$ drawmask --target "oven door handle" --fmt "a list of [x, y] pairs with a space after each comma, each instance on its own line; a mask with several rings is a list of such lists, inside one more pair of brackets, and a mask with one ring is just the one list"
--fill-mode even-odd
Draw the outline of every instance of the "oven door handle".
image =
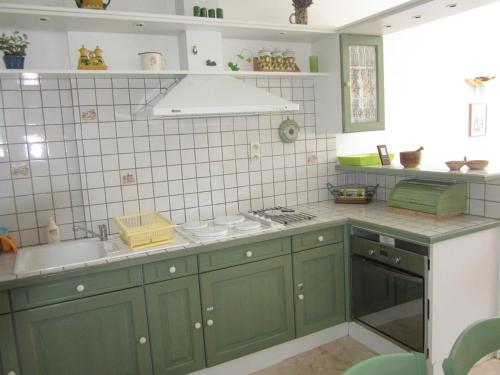
[[410, 275], [401, 271], [397, 271], [389, 267], [382, 264], [371, 261], [362, 257], [357, 256], [361, 261], [369, 264], [375, 267], [381, 268], [386, 272], [398, 278], [408, 281], [418, 283], [422, 283], [423, 285], [423, 277], [419, 277]]

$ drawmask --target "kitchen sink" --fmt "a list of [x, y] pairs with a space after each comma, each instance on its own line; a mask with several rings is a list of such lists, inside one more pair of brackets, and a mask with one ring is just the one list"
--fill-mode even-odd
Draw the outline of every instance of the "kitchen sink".
[[71, 266], [107, 257], [109, 253], [114, 253], [122, 250], [120, 245], [114, 241], [101, 241], [97, 239], [83, 239], [85, 240], [70, 241], [54, 244], [30, 247], [20, 249], [17, 254], [14, 270], [14, 274], [19, 274], [35, 272], [65, 266]]

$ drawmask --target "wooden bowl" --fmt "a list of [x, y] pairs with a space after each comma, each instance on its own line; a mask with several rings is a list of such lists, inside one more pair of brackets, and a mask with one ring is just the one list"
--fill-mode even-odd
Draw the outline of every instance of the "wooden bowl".
[[466, 163], [469, 169], [474, 170], [483, 170], [488, 166], [489, 162], [488, 160], [468, 160]]
[[412, 151], [400, 152], [400, 160], [401, 166], [402, 164], [404, 168], [415, 168], [419, 166], [421, 161], [421, 152], [420, 150], [418, 151]]
[[447, 161], [445, 163], [451, 171], [458, 171], [467, 163], [464, 161]]

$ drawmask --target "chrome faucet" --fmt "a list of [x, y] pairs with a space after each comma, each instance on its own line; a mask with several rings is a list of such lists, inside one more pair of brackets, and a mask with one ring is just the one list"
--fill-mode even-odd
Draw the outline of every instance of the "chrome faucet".
[[83, 227], [74, 226], [73, 229], [74, 232], [81, 231], [85, 232], [88, 234], [92, 235], [92, 237], [97, 237], [102, 241], [107, 241], [108, 239], [108, 229], [106, 225], [102, 224], [98, 226], [99, 232], [100, 233], [96, 233]]

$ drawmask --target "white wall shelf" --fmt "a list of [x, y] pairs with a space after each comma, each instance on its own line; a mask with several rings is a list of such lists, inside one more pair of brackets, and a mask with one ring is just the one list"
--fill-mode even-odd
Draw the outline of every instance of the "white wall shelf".
[[221, 75], [232, 76], [240, 78], [265, 77], [271, 78], [273, 77], [304, 78], [327, 77], [330, 73], [289, 72], [276, 72], [232, 71], [184, 71], [186, 70], [158, 71], [126, 70], [105, 70], [101, 71], [97, 70], [35, 70], [31, 69], [21, 70], [14, 70], [0, 69], [0, 78], [13, 79], [59, 78], [131, 78], [171, 78], [182, 77], [188, 75]]
[[462, 0], [458, 1], [442, 0], [410, 0], [402, 4], [375, 14], [366, 18], [341, 27], [336, 30], [340, 33], [346, 33], [372, 35], [384, 35], [400, 31], [450, 16], [482, 6], [483, 6], [498, 0]]
[[[53, 31], [87, 31], [113, 33], [168, 34], [175, 35], [184, 30], [197, 30], [220, 31], [223, 38], [236, 39], [303, 42], [308, 43], [314, 42], [335, 34], [335, 28], [321, 28], [302, 25], [260, 23], [256, 22], [247, 22], [166, 14], [156, 14], [146, 13], [90, 10], [66, 7], [55, 7], [9, 4], [1, 3], [0, 8], [0, 24], [3, 28], [30, 29]], [[137, 24], [143, 24], [140, 28]]]

